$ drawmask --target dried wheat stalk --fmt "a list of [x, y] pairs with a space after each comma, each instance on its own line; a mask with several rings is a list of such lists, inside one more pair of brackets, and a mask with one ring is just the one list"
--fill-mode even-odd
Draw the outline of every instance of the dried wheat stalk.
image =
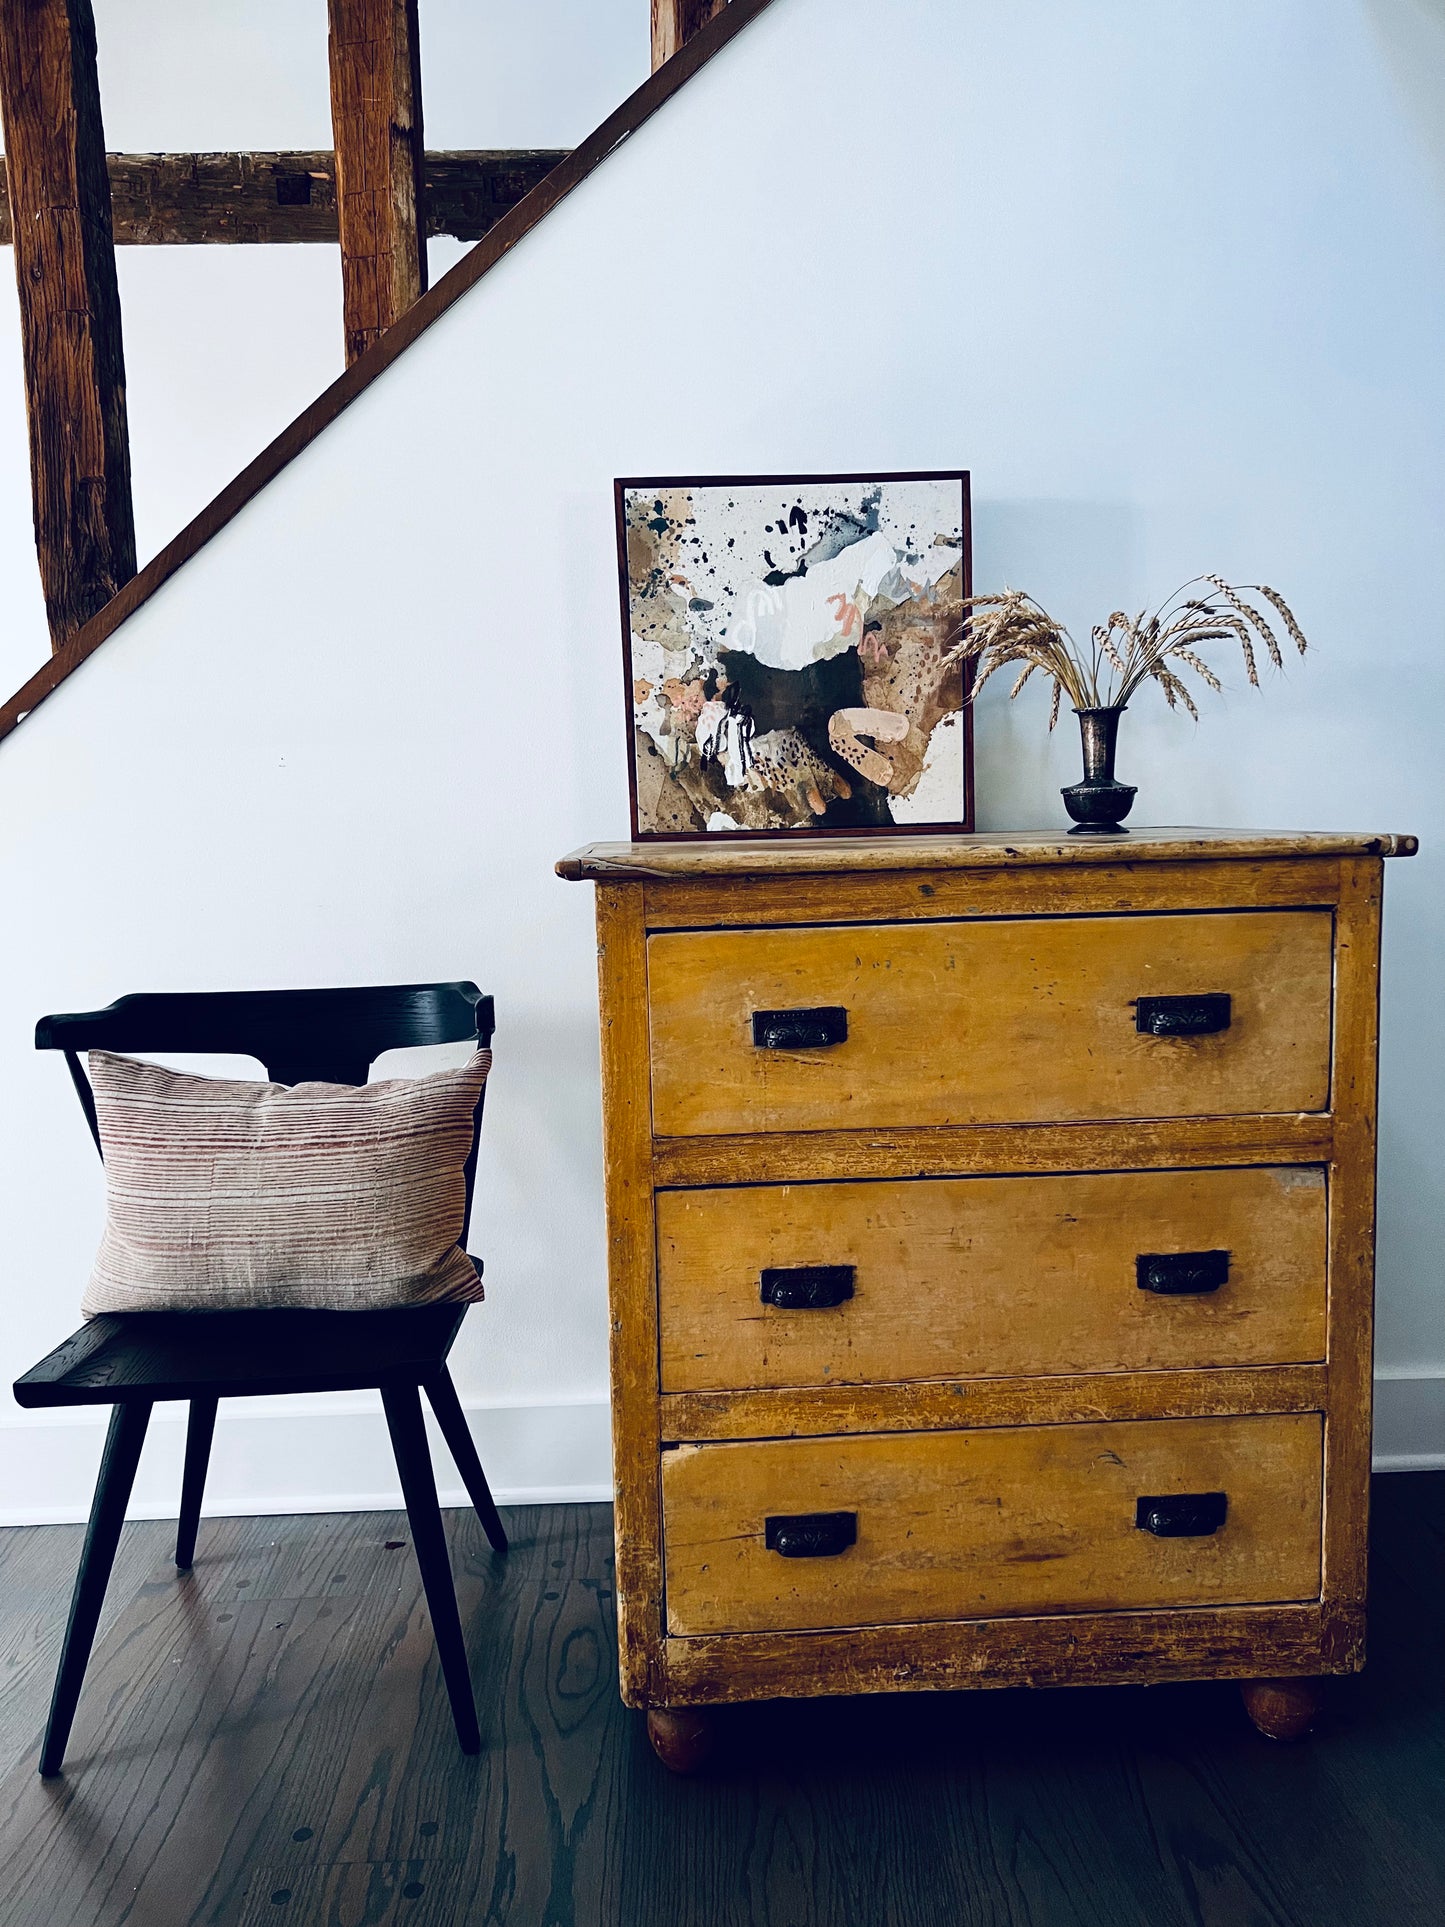
[[1071, 635], [1023, 591], [973, 597], [963, 603], [964, 629], [948, 659], [967, 658], [974, 662], [973, 698], [996, 671], [1012, 664], [1021, 666], [1010, 696], [1015, 697], [1038, 670], [1054, 684], [1049, 729], [1054, 728], [1064, 696], [1075, 709], [1123, 706], [1146, 680], [1157, 681], [1171, 709], [1181, 705], [1197, 720], [1198, 710], [1178, 667], [1182, 665], [1210, 689], [1221, 690], [1220, 680], [1200, 652], [1202, 646], [1233, 639], [1240, 646], [1249, 683], [1260, 686], [1256, 648], [1261, 646], [1276, 670], [1284, 667], [1283, 649], [1267, 617], [1247, 596], [1258, 596], [1273, 608], [1300, 655], [1306, 654], [1307, 641], [1291, 610], [1277, 591], [1263, 584], [1232, 585], [1215, 574], [1184, 583], [1157, 611], [1130, 616], [1115, 610], [1104, 625], [1094, 625], [1087, 654], [1079, 649]]

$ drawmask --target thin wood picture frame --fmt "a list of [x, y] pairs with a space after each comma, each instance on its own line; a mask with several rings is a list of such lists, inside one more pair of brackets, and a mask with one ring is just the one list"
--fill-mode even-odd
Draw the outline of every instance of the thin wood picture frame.
[[[975, 813], [970, 665], [945, 659], [962, 626], [959, 604], [972, 594], [970, 472], [951, 469], [812, 475], [625, 477], [614, 480], [631, 831], [636, 841], [970, 833]], [[746, 590], [748, 613], [737, 627], [756, 634], [758, 603], [776, 663], [721, 642]], [[807, 576], [810, 562], [816, 575], [808, 587], [834, 609], [839, 634], [816, 633], [819, 612], [785, 586]], [[659, 635], [683, 673], [661, 677]], [[801, 646], [823, 651], [790, 666], [802, 620]], [[707, 573], [706, 585], [671, 565], [685, 554], [688, 567]], [[756, 550], [768, 572], [748, 574], [747, 563]], [[839, 588], [864, 563], [859, 589]], [[739, 821], [723, 804], [740, 805], [749, 820]], [[902, 520], [911, 507], [923, 511], [922, 522]], [[707, 618], [722, 604], [715, 638]], [[722, 585], [715, 601], [697, 592]], [[920, 790], [930, 807], [913, 807]]]

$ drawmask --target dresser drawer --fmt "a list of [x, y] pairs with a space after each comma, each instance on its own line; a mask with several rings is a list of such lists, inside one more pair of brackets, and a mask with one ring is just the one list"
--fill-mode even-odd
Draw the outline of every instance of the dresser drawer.
[[1097, 1423], [694, 1446], [664, 1453], [662, 1478], [667, 1626], [672, 1635], [817, 1629], [962, 1618], [1306, 1599], [1318, 1596], [1321, 1570], [1322, 1419], [1316, 1414]]
[[961, 1376], [1054, 1374], [1306, 1362], [1323, 1358], [1326, 1308], [1326, 1194], [1321, 1168], [1261, 1168], [766, 1186], [657, 1194], [662, 1389], [668, 1392], [814, 1386]]
[[1333, 930], [1330, 912], [1301, 911], [1024, 919], [659, 933], [647, 945], [653, 1127], [659, 1136], [1315, 1111], [1328, 1108]]

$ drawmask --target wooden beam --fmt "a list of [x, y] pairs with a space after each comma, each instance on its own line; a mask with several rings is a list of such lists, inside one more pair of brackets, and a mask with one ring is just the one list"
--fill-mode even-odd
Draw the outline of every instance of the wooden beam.
[[641, 85], [441, 279], [361, 361], [345, 371], [142, 568], [138, 575], [65, 646], [32, 674], [12, 696], [0, 703], [0, 741], [10, 734], [179, 571], [431, 326], [468, 293], [653, 115], [681, 91], [696, 72], [770, 6], [773, 0], [729, 0], [727, 7], [662, 72], [649, 76]]
[[90, 0], [6, 0], [0, 7], [0, 90], [19, 291], [36, 541], [53, 647], [57, 649], [103, 607], [136, 570], [121, 325]]
[[422, 215], [423, 139], [416, 0], [328, 0], [330, 23], [329, 56], [342, 270], [346, 361], [349, 366], [411, 307], [428, 286]]
[[[178, 154], [112, 154], [107, 157], [115, 245], [142, 245], [338, 243], [334, 152], [315, 151]], [[426, 233], [477, 241], [562, 160], [569, 150], [479, 150], [427, 153], [422, 174]], [[4, 157], [0, 154], [0, 246], [12, 241]]]
[[651, 0], [652, 67], [654, 72], [678, 51], [698, 30], [723, 11], [729, 0]]

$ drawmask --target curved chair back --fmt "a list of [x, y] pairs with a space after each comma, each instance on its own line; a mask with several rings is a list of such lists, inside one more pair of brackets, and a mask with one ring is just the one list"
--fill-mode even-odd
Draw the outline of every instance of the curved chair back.
[[[494, 1000], [468, 981], [416, 985], [272, 991], [131, 994], [96, 1012], [47, 1015], [36, 1026], [36, 1049], [62, 1049], [98, 1149], [100, 1142], [92, 1090], [77, 1053], [94, 1048], [119, 1052], [241, 1054], [260, 1060], [272, 1082], [289, 1085], [310, 1081], [364, 1085], [373, 1062], [387, 1050], [465, 1041], [488, 1045], [494, 1030]], [[469, 1222], [482, 1105], [478, 1103], [471, 1154], [465, 1167], [467, 1218]]]

